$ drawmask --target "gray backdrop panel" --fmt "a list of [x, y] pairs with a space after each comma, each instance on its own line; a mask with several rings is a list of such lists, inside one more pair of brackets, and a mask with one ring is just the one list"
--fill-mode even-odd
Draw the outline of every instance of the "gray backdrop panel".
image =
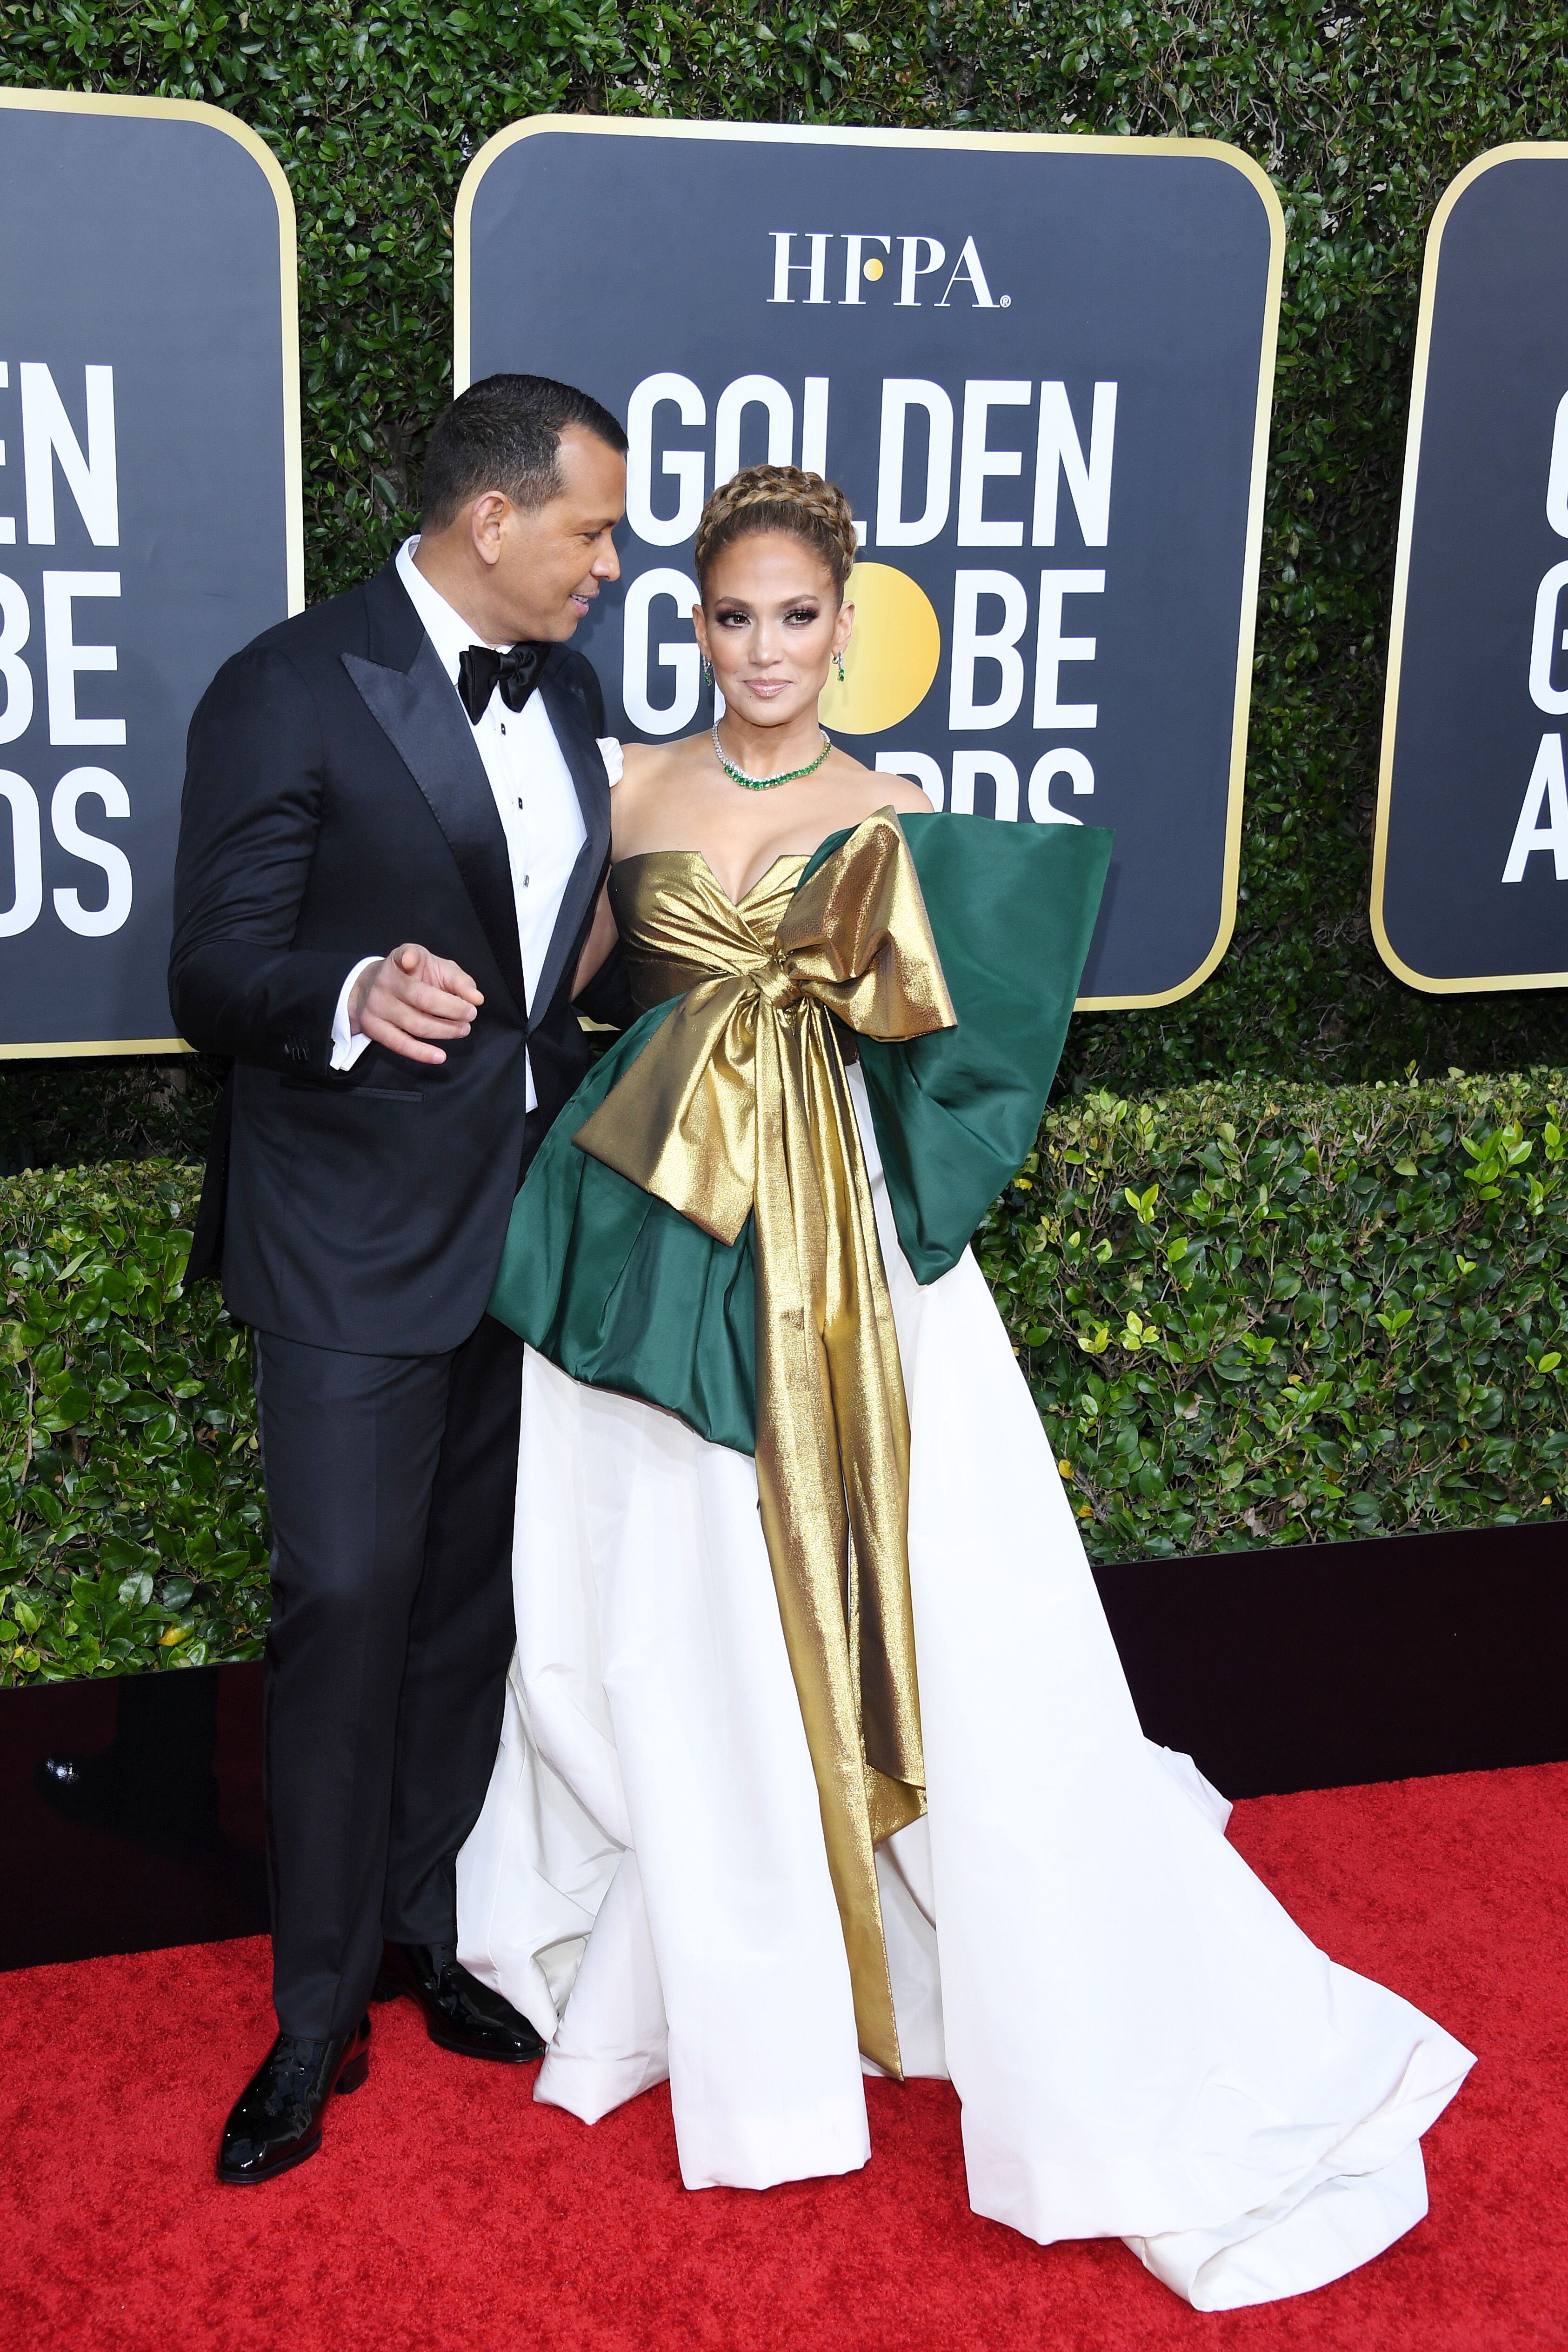
[[[165, 980], [172, 867], [186, 730], [195, 702], [223, 659], [288, 610], [280, 225], [273, 190], [255, 158], [224, 131], [199, 121], [0, 110], [0, 353], [9, 371], [0, 399], [0, 511], [16, 519], [16, 544], [0, 547], [0, 571], [26, 593], [32, 620], [24, 658], [36, 682], [33, 721], [22, 738], [0, 745], [0, 766], [30, 782], [42, 808], [43, 908], [30, 929], [0, 940], [0, 1045], [106, 1043], [172, 1034]], [[56, 545], [27, 543], [19, 364], [47, 364], [83, 452], [87, 451], [86, 366], [112, 366], [119, 487], [119, 545], [94, 545], [57, 461], [55, 467]], [[51, 744], [46, 687], [41, 574], [47, 570], [120, 572], [120, 598], [83, 598], [73, 608], [77, 641], [117, 647], [116, 671], [78, 676], [77, 712], [125, 720], [124, 746]], [[56, 916], [53, 890], [75, 886], [86, 908], [106, 903], [103, 874], [63, 851], [50, 835], [50, 797], [60, 776], [81, 765], [106, 767], [129, 791], [130, 818], [105, 821], [98, 802], [82, 803], [84, 830], [119, 844], [131, 864], [134, 894], [127, 921], [105, 938], [77, 937]], [[13, 904], [13, 836], [0, 804], [0, 910]]]
[[[1442, 233], [1432, 312], [1386, 817], [1384, 923], [1393, 950], [1414, 971], [1440, 982], [1568, 970], [1568, 881], [1558, 883], [1552, 855], [1531, 855], [1519, 883], [1501, 880], [1541, 740], [1566, 724], [1534, 705], [1528, 683], [1537, 585], [1568, 549], [1545, 519], [1555, 411], [1568, 388], [1568, 157], [1512, 157], [1490, 167], [1461, 193]], [[1553, 682], [1568, 682], [1568, 657], [1558, 652]]]
[[[794, 399], [798, 460], [804, 378], [831, 379], [826, 463], [873, 529], [865, 556], [911, 573], [928, 593], [943, 627], [943, 662], [920, 709], [887, 733], [850, 742], [859, 757], [911, 749], [937, 758], [948, 781], [954, 747], [1005, 751], [1026, 784], [1035, 758], [1061, 741], [1092, 760], [1092, 797], [1056, 785], [1056, 802], [1118, 836], [1105, 907], [1082, 984], [1086, 996], [1146, 995], [1182, 986], [1211, 950], [1219, 927], [1250, 478], [1270, 251], [1270, 219], [1257, 187], [1218, 157], [821, 145], [605, 136], [561, 127], [527, 136], [496, 155], [474, 192], [471, 243], [471, 378], [515, 368], [580, 382], [623, 417], [637, 382], [664, 369], [692, 377], [706, 398], [707, 427], [684, 430], [662, 411], [664, 445], [706, 448], [712, 487], [714, 401], [724, 386], [751, 371], [775, 376]], [[1086, 448], [1095, 381], [1119, 383], [1109, 545], [1086, 550], [1064, 486], [1054, 550], [1029, 544], [1036, 410], [993, 410], [989, 446], [1023, 451], [1022, 478], [988, 484], [986, 515], [1023, 520], [1021, 548], [958, 548], [956, 479], [946, 528], [927, 546], [880, 548], [873, 533], [883, 379], [933, 379], [952, 395], [960, 433], [967, 380], [1063, 381]], [[1030, 595], [1026, 694], [1016, 719], [992, 731], [953, 733], [947, 721], [954, 572], [962, 567], [1011, 571]], [[1105, 593], [1069, 604], [1067, 630], [1097, 638], [1095, 661], [1062, 670], [1063, 699], [1098, 703], [1093, 730], [1032, 728], [1033, 634], [1041, 567], [1104, 569]], [[690, 547], [646, 547], [626, 531], [622, 590], [605, 598], [577, 638], [602, 676], [615, 732], [635, 737], [620, 698], [623, 588], [652, 565], [689, 570]], [[940, 238], [951, 267], [972, 235], [995, 307], [975, 308], [962, 282], [943, 310], [925, 278], [921, 308], [900, 309], [902, 233]], [[775, 230], [829, 231], [827, 305], [807, 305], [799, 271], [789, 308], [772, 303]], [[845, 232], [891, 235], [892, 262], [859, 308], [844, 305]], [[740, 462], [766, 456], [766, 417], [747, 411]], [[664, 606], [659, 637], [691, 639]], [[911, 473], [924, 482], [923, 439], [915, 432]]]

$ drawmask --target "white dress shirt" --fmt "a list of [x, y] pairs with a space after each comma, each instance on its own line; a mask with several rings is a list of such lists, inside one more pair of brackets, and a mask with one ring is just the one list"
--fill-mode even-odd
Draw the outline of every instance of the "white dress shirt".
[[[526, 990], [531, 1008], [567, 885], [587, 835], [578, 795], [540, 693], [534, 692], [519, 713], [509, 710], [497, 688], [473, 733], [499, 814], [507, 847]], [[476, 641], [475, 632], [417, 569], [413, 559], [418, 538], [406, 541], [396, 556], [398, 574], [455, 690], [462, 653]], [[357, 963], [345, 981], [333, 1022], [332, 1068], [350, 1069], [371, 1040], [350, 1027], [347, 1001], [359, 974], [382, 959], [372, 956]], [[537, 1099], [531, 1065], [528, 1068], [526, 1108], [533, 1109]], [[424, 942], [437, 954], [444, 952], [444, 941]]]

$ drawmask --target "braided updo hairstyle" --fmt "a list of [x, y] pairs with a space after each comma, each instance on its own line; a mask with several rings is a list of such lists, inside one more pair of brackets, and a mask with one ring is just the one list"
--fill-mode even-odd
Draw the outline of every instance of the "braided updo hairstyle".
[[705, 599], [709, 571], [722, 551], [744, 536], [777, 532], [794, 537], [810, 547], [829, 570], [840, 602], [858, 551], [858, 537], [850, 502], [838, 486], [792, 466], [766, 464], [745, 468], [712, 492], [704, 507], [695, 539], [694, 562]]

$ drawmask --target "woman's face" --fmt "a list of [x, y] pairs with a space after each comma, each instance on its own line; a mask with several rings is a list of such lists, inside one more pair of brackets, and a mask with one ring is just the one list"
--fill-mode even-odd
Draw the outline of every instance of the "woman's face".
[[709, 570], [704, 604], [693, 613], [696, 637], [728, 707], [751, 724], [768, 727], [787, 724], [807, 711], [814, 716], [833, 658], [849, 641], [854, 607], [840, 604], [828, 566], [809, 544], [785, 532], [758, 532], [738, 538], [723, 550]]

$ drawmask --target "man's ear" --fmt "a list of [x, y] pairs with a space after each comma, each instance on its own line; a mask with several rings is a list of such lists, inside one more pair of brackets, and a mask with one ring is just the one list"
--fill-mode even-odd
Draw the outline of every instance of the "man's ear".
[[474, 502], [469, 514], [470, 538], [476, 552], [486, 565], [494, 566], [500, 559], [506, 517], [512, 512], [511, 502], [499, 491], [487, 491]]

